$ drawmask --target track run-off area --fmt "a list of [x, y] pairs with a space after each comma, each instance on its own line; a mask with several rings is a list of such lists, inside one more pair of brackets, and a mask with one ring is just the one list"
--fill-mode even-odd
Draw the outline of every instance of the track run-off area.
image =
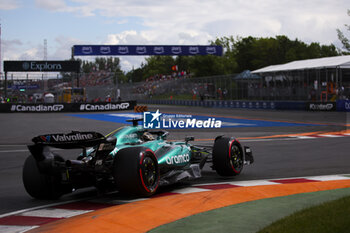
[[[142, 211], [138, 208], [147, 208], [142, 212], [145, 217], [141, 222], [149, 228], [134, 227], [123, 229], [128, 232], [141, 232], [150, 230], [158, 226], [195, 214], [223, 207], [268, 198], [317, 192], [350, 187], [349, 177], [345, 174], [350, 174], [350, 144], [349, 117], [348, 113], [331, 112], [271, 111], [169, 106], [149, 106], [150, 111], [158, 110], [163, 113], [190, 114], [197, 117], [214, 117], [223, 121], [223, 129], [169, 129], [169, 140], [182, 140], [187, 136], [195, 136], [194, 144], [212, 145], [215, 137], [219, 135], [232, 136], [238, 138], [242, 144], [249, 146], [253, 151], [255, 161], [252, 165], [244, 167], [243, 172], [238, 176], [230, 178], [221, 178], [209, 167], [205, 167], [202, 173], [203, 177], [197, 180], [189, 181], [160, 189], [158, 194], [146, 200], [123, 196], [117, 192], [105, 194], [100, 194], [93, 188], [78, 190], [57, 200], [35, 200], [26, 193], [22, 183], [22, 169], [25, 158], [30, 154], [25, 145], [31, 144], [31, 137], [48, 133], [67, 133], [73, 130], [86, 131], [95, 131], [106, 134], [124, 125], [127, 118], [135, 115], [131, 112], [111, 112], [78, 114], [70, 113], [4, 113], [0, 114], [0, 181], [0, 232], [20, 232], [30, 230], [48, 232], [59, 228], [63, 232], [64, 227], [78, 225], [75, 221], [82, 221], [78, 224], [93, 224], [92, 218], [99, 222], [86, 228], [84, 231], [92, 230], [95, 225], [105, 232], [106, 222], [100, 216], [118, 217], [118, 224], [112, 227], [121, 227], [122, 223], [130, 220], [120, 212], [124, 208], [135, 206], [134, 213]], [[168, 203], [163, 209], [164, 219], [152, 225], [147, 223], [147, 217], [151, 218], [152, 210], [150, 202], [158, 206]], [[70, 153], [64, 157], [73, 159], [78, 155]], [[158, 214], [162, 215], [162, 208], [157, 207]], [[203, 202], [213, 203], [206, 208]], [[238, 196], [244, 195], [251, 198], [245, 199]], [[188, 204], [185, 200], [192, 200], [192, 205]], [[179, 208], [187, 211], [179, 212]], [[134, 217], [129, 211], [128, 216]], [[172, 226], [180, 230], [179, 226]], [[195, 226], [193, 222], [189, 226]]]

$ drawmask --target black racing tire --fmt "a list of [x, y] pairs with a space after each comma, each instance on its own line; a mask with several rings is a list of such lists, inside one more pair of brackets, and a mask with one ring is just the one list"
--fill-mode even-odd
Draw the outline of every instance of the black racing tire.
[[[60, 179], [58, 176], [54, 176], [41, 173], [39, 170], [38, 165], [34, 157], [31, 155], [26, 158], [23, 168], [22, 177], [24, 186], [28, 194], [33, 197], [37, 199], [58, 199], [63, 193], [59, 180]], [[57, 156], [56, 160], [61, 160], [61, 158]]]
[[242, 172], [244, 162], [242, 146], [238, 141], [232, 138], [222, 137], [216, 139], [213, 148], [213, 167], [219, 175], [224, 176], [233, 176], [238, 175]]
[[157, 190], [159, 183], [160, 175], [158, 163], [157, 159], [153, 151], [147, 148], [143, 147], [128, 147], [120, 150], [116, 155], [114, 159], [113, 174], [118, 190], [124, 193], [140, 196], [147, 197], [153, 195]]

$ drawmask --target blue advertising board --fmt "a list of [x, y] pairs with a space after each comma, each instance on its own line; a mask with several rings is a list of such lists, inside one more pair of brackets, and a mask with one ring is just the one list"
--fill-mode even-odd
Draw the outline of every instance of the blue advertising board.
[[223, 52], [222, 46], [210, 45], [202, 46], [204, 45], [74, 45], [74, 56], [137, 56], [160, 55], [176, 56], [180, 55], [182, 56], [207, 55], [212, 55], [221, 56]]
[[338, 111], [343, 111], [350, 112], [350, 100], [338, 100], [336, 103], [337, 112]]
[[40, 89], [40, 86], [36, 84], [31, 84], [29, 85], [9, 85], [8, 88], [14, 90], [26, 89], [30, 90], [29, 89], [31, 90]]

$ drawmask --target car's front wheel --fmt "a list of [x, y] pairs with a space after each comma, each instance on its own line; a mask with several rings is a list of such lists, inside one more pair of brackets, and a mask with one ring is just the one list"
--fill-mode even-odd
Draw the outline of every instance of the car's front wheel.
[[159, 184], [160, 174], [157, 159], [153, 151], [147, 148], [143, 147], [131, 147], [129, 148], [121, 149], [116, 155], [114, 160], [113, 175], [117, 186], [120, 191], [126, 193], [133, 194], [139, 196], [149, 196], [153, 195], [156, 191]]
[[232, 176], [240, 174], [243, 168], [244, 160], [242, 147], [236, 139], [224, 137], [216, 138], [213, 149], [213, 166], [217, 173], [222, 176]]

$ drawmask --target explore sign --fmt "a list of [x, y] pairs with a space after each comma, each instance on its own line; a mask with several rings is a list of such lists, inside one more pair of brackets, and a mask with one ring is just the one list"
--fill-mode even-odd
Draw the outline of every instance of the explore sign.
[[77, 72], [77, 74], [80, 70], [80, 62], [78, 61], [4, 61], [4, 71], [7, 72]]

